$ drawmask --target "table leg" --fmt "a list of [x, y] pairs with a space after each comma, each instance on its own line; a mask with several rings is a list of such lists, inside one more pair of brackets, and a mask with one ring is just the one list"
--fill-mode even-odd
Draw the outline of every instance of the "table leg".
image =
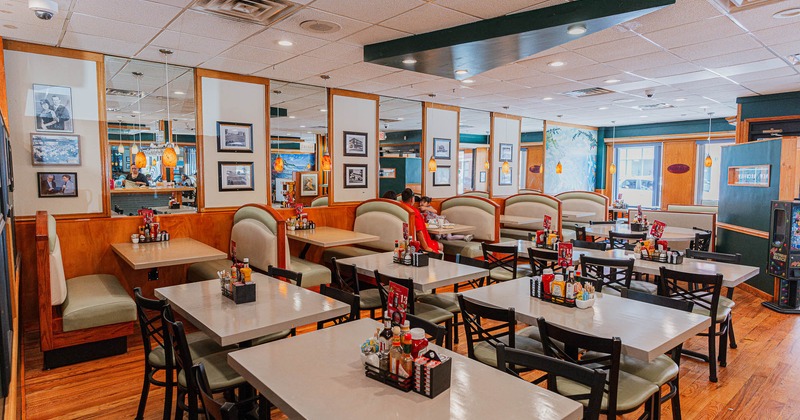
[[[737, 348], [737, 344], [735, 338], [734, 329], [733, 331], [732, 312], [731, 314], [731, 319], [728, 327], [729, 329], [728, 334], [729, 332], [729, 346], [733, 349]], [[727, 293], [727, 298], [733, 300], [734, 287], [729, 287]]]
[[305, 244], [299, 255], [300, 260], [301, 259], [305, 259], [305, 257], [307, 253], [310, 248], [311, 244], [307, 243], [305, 243]]
[[[243, 406], [240, 412], [240, 418], [247, 419], [268, 419], [270, 416], [269, 410], [271, 405], [265, 403], [263, 407], [258, 406], [261, 404], [255, 404], [251, 403], [251, 405]], [[239, 388], [239, 402], [253, 398], [255, 394], [255, 390], [249, 383]], [[252, 341], [249, 340], [238, 344], [240, 348], [247, 348], [252, 347]], [[257, 406], [259, 410], [257, 417], [254, 411]], [[266, 410], [266, 412], [262, 412], [262, 410]]]

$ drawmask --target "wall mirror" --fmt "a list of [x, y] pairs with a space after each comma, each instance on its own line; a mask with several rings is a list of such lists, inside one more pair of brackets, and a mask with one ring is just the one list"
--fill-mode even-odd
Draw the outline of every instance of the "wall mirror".
[[489, 149], [489, 139], [491, 127], [490, 112], [464, 108], [460, 110], [459, 135], [459, 151], [458, 194], [471, 191], [488, 191], [488, 176], [491, 165], [488, 153]]
[[422, 159], [420, 154], [422, 137], [422, 102], [388, 97], [380, 97], [379, 126], [380, 164], [379, 174], [380, 196], [392, 191], [398, 194], [406, 188], [410, 188], [416, 193], [421, 193], [422, 187]]

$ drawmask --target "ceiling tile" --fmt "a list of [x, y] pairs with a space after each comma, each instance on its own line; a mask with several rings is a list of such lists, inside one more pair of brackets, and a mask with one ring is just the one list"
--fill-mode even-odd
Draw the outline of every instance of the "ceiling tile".
[[569, 49], [573, 50], [581, 48], [609, 42], [631, 37], [638, 35], [621, 25], [617, 25], [598, 32], [586, 35], [565, 44]]
[[742, 51], [695, 60], [693, 62], [697, 65], [712, 69], [736, 65], [760, 61], [770, 59], [776, 57], [766, 49], [762, 47], [763, 48], [759, 48]]
[[749, 35], [740, 35], [725, 39], [720, 39], [669, 50], [682, 58], [692, 61], [712, 57], [748, 50], [760, 47], [761, 45]]
[[568, 80], [562, 78], [551, 75], [545, 74], [537, 74], [532, 76], [516, 79], [511, 80], [511, 82], [525, 86], [533, 88], [548, 86], [553, 85], [562, 84]]
[[771, 16], [780, 11], [792, 8], [800, 7], [800, 1], [794, 0], [775, 1], [774, 3], [748, 9], [732, 14], [733, 18], [739, 22], [750, 31], [757, 31], [774, 27], [792, 25], [797, 25], [797, 18], [791, 19], [776, 19]]
[[61, 27], [55, 28], [43, 28], [39, 26], [24, 24], [14, 21], [0, 20], [0, 34], [4, 39], [15, 40], [38, 43], [48, 45], [55, 46], [59, 39], [61, 34]]
[[[245, 40], [240, 44], [264, 48], [294, 55], [299, 55], [326, 45], [328, 42], [320, 39], [300, 34], [270, 28]], [[278, 44], [281, 40], [286, 40], [292, 42], [292, 46], [285, 47]]]
[[482, 76], [488, 77], [499, 80], [509, 80], [530, 77], [541, 73], [524, 64], [518, 63], [512, 63], [481, 73]]
[[151, 42], [153, 44], [168, 48], [191, 52], [200, 53], [210, 56], [215, 56], [233, 46], [234, 42], [225, 41], [184, 33], [167, 30], [162, 32]]
[[713, 70], [719, 74], [728, 77], [756, 72], [764, 71], [781, 68], [789, 68], [789, 67], [784, 60], [777, 58], [771, 58], [773, 59], [763, 60], [758, 62], [742, 64], [715, 69]]
[[349, 77], [356, 78], [360, 80], [367, 80], [376, 78], [395, 72], [396, 69], [369, 63], [361, 62], [337, 69], [328, 73], [332, 78], [341, 76], [344, 77]]
[[13, 1], [6, 1], [0, 4], [0, 20], [7, 21], [12, 21], [14, 26], [21, 27], [25, 25], [40, 27], [43, 29], [57, 30], [61, 30], [66, 19], [67, 14], [65, 11], [69, 9], [69, 0], [65, 1], [63, 0], [59, 1], [59, 8], [61, 12], [56, 15], [50, 20], [43, 20], [36, 17], [28, 8], [28, 0], [15, 0]]
[[684, 63], [684, 60], [666, 51], [660, 51], [648, 54], [643, 54], [633, 57], [608, 62], [604, 63], [622, 71], [636, 72], [638, 70], [659, 67], [667, 66], [680, 63]]
[[344, 87], [349, 90], [371, 93], [388, 90], [395, 87], [392, 85], [376, 82], [372, 80], [368, 80], [345, 85]]
[[303, 69], [304, 72], [311, 73], [315, 75], [327, 73], [343, 66], [342, 64], [320, 60], [313, 57], [301, 56], [297, 56], [279, 64], [291, 66], [293, 68]]
[[216, 57], [204, 62], [201, 66], [202, 68], [241, 74], [251, 74], [265, 68], [262, 63], [247, 61], [232, 59], [221, 57]]
[[338, 43], [331, 43], [324, 46], [306, 53], [304, 55], [317, 58], [339, 63], [350, 64], [363, 61], [363, 47], [348, 44]]
[[606, 62], [661, 51], [659, 47], [640, 37], [632, 37], [584, 48], [576, 49], [575, 52], [598, 62]]
[[693, 64], [686, 62], [682, 62], [677, 64], [638, 70], [633, 71], [634, 74], [647, 78], [657, 78], [666, 77], [672, 75], [679, 75], [699, 71], [703, 69], [695, 64]]
[[238, 42], [264, 29], [264, 26], [224, 18], [213, 15], [192, 10], [183, 13], [168, 26], [166, 29], [183, 33], [234, 42]]
[[136, 43], [143, 45], [151, 40], [159, 33], [159, 29], [147, 26], [134, 24], [107, 19], [76, 13], [72, 13], [67, 30], [77, 33], [111, 38]]
[[[619, 76], [620, 71], [619, 70], [609, 66], [601, 64], [594, 64], [596, 65], [591, 65], [566, 68], [558, 72], [558, 76], [566, 79], [578, 81], [601, 78], [608, 76], [616, 75]], [[622, 80], [621, 77], [614, 77], [614, 78]]]
[[625, 23], [622, 25], [641, 33], [648, 33], [710, 18], [721, 15], [720, 11], [710, 4], [709, 0], [678, 0], [675, 4], [663, 8], [657, 11]]
[[724, 39], [746, 33], [726, 16], [719, 16], [712, 18], [690, 23], [654, 32], [647, 33], [644, 36], [664, 48], [669, 49], [719, 39]]
[[[299, 11], [272, 26], [272, 28], [332, 41], [336, 41], [367, 28], [370, 24], [357, 20], [333, 14], [310, 8], [306, 8]], [[333, 22], [341, 26], [341, 29], [332, 33], [317, 33], [308, 31], [300, 27], [300, 24], [309, 20], [316, 20]]]
[[795, 91], [800, 91], [800, 76], [794, 76], [790, 77], [787, 77], [762, 81], [753, 81], [742, 84], [748, 88], [763, 95], [777, 93]]
[[130, 57], [136, 54], [143, 46], [143, 44], [123, 41], [107, 37], [82, 34], [71, 32], [67, 32], [60, 45], [61, 47], [82, 50], [90, 50], [102, 53], [119, 56]]
[[[730, 76], [729, 78], [739, 83], [744, 84], [751, 81], [765, 81], [768, 79], [781, 78], [785, 77], [790, 78], [799, 74], [791, 67], [784, 64], [783, 66], [769, 70], [759, 71]], [[782, 81], [775, 81], [779, 83]]]
[[[168, 60], [172, 64], [191, 67], [195, 67], [213, 57], [213, 55], [187, 51], [172, 49], [173, 53]], [[151, 44], [136, 55], [136, 58], [157, 62], [164, 62], [164, 55], [158, 51], [165, 48], [169, 49], [168, 47]]]
[[313, 8], [367, 22], [375, 24], [425, 4], [423, 0], [349, 0], [345, 1], [335, 0], [317, 0], [310, 6]]
[[396, 87], [400, 87], [422, 82], [441, 79], [437, 76], [431, 75], [423, 73], [419, 73], [406, 70], [402, 70], [380, 76], [370, 80], [390, 85]]
[[377, 25], [373, 25], [352, 35], [339, 40], [343, 42], [354, 44], [362, 46], [406, 37], [412, 35], [411, 33], [396, 30]]
[[242, 44], [238, 44], [223, 52], [220, 56], [226, 58], [246, 61], [257, 62], [266, 65], [271, 65], [290, 59], [296, 55], [286, 52], [267, 49]]
[[289, 65], [283, 63], [279, 63], [273, 66], [269, 66], [262, 70], [254, 73], [253, 75], [272, 79], [293, 82], [315, 75], [313, 73], [300, 68], [295, 68]]
[[[562, 71], [571, 68], [596, 64], [596, 61], [571, 51], [560, 51], [553, 54], [543, 55], [538, 55], [531, 58], [517, 62], [539, 72], [557, 75]], [[565, 63], [562, 67], [552, 67], [547, 64], [555, 61], [559, 61]]]
[[795, 23], [797, 24], [790, 29], [785, 26], [776, 26], [754, 32], [753, 33], [760, 41], [767, 45], [772, 45], [781, 44], [792, 41], [800, 41], [800, 23]]
[[435, 4], [483, 19], [488, 19], [508, 14], [530, 8], [539, 8], [543, 4], [548, 2], [544, 0], [505, 0], [501, 2], [466, 0], [434, 0]]
[[73, 10], [74, 12], [130, 23], [154, 27], [158, 28], [162, 28], [183, 10], [176, 7], [144, 1], [116, 0], [78, 0]]
[[468, 23], [474, 22], [480, 20], [472, 16], [459, 12], [432, 4], [426, 4], [424, 5], [382, 22], [381, 25], [397, 30], [416, 34], [420, 34], [453, 27]]
[[781, 57], [785, 57], [791, 55], [800, 53], [800, 45], [798, 45], [798, 42], [788, 42], [782, 44], [770, 46], [771, 51], [772, 50]]

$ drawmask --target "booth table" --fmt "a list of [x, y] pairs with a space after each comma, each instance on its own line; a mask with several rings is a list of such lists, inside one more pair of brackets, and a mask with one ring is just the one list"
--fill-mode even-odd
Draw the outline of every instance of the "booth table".
[[571, 219], [577, 219], [589, 217], [593, 216], [597, 213], [585, 211], [582, 211], [562, 210], [562, 217], [566, 219], [568, 218]]
[[432, 399], [412, 391], [406, 393], [367, 377], [360, 359], [360, 345], [374, 334], [380, 324], [370, 319], [361, 319], [295, 337], [229, 353], [228, 360], [230, 365], [264, 396], [290, 418], [321, 419], [451, 419], [505, 419], [524, 418], [547, 419], [581, 419], [583, 408], [581, 404], [459, 354], [431, 345], [438, 352], [452, 358], [451, 384], [449, 389]]
[[[577, 224], [586, 228], [586, 235], [589, 236], [608, 238], [610, 231], [627, 234], [636, 233], [643, 233], [631, 231], [629, 224], [620, 224], [610, 225], [606, 224], [600, 225]], [[668, 241], [691, 241], [695, 239], [695, 234], [699, 233], [703, 233], [703, 231], [693, 229], [671, 226], [666, 226], [661, 239]], [[644, 233], [649, 232], [649, 230]]]
[[518, 216], [506, 215], [500, 215], [500, 223], [507, 226], [519, 226], [539, 223], [543, 223], [543, 218], [538, 218]]
[[135, 244], [131, 242], [111, 244], [112, 250], [130, 265], [134, 270], [149, 269], [148, 280], [158, 280], [158, 267], [188, 264], [212, 260], [226, 259], [228, 254], [191, 238], [175, 238], [168, 241]]
[[649, 362], [701, 332], [707, 331], [711, 321], [709, 317], [597, 292], [593, 307], [586, 309], [570, 308], [530, 297], [530, 278], [521, 278], [489, 286], [470, 290], [463, 292], [463, 296], [485, 304], [493, 305], [502, 308], [514, 308], [519, 321], [529, 325], [537, 325], [538, 317], [544, 317], [547, 321], [562, 327], [601, 337], [619, 337], [622, 342], [622, 353], [631, 357]]
[[311, 245], [315, 245], [323, 248], [362, 243], [374, 241], [380, 239], [379, 237], [372, 235], [341, 229], [325, 226], [321, 226], [314, 229], [294, 230], [286, 230], [287, 237], [305, 243], [304, 247], [300, 253], [299, 258], [304, 259]]
[[205, 333], [221, 346], [236, 344], [247, 344], [252, 340], [273, 333], [345, 315], [351, 311], [349, 305], [306, 289], [294, 285], [259, 273], [253, 273], [252, 278], [256, 285], [256, 301], [238, 304], [222, 295], [218, 279], [159, 288], [155, 289], [155, 297], [168, 300], [172, 309]]
[[472, 232], [476, 228], [473, 226], [457, 224], [452, 224], [450, 225], [446, 225], [443, 227], [430, 227], [433, 225], [428, 225], [427, 227], [429, 234], [441, 235], [461, 233]]

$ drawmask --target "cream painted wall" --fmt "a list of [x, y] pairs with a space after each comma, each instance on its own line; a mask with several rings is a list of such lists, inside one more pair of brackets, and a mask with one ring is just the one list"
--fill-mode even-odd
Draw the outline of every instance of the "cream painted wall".
[[[202, 84], [203, 155], [205, 208], [236, 207], [249, 203], [268, 204], [268, 180], [267, 176], [269, 160], [267, 142], [267, 131], [265, 118], [267, 109], [265, 85], [203, 77]], [[217, 141], [216, 134], [218, 121], [253, 124], [253, 153], [235, 153], [217, 152]], [[254, 162], [253, 177], [255, 191], [219, 191], [219, 162]]]
[[434, 138], [450, 139], [450, 159], [436, 158], [437, 167], [450, 166], [450, 186], [433, 186], [435, 173], [425, 172], [425, 194], [433, 198], [445, 198], [457, 195], [458, 155], [458, 143], [459, 115], [457, 111], [434, 108], [426, 108], [426, 130], [425, 149], [423, 161], [423, 170], [427, 171], [427, 163], [433, 154]]
[[[333, 198], [332, 203], [359, 202], [375, 198], [379, 190], [378, 167], [377, 169], [378, 142], [377, 135], [378, 101], [369, 99], [337, 95], [333, 95], [332, 102], [332, 124], [330, 128], [333, 159], [333, 165], [331, 175]], [[367, 134], [367, 157], [344, 156], [343, 131], [362, 132]], [[344, 164], [367, 164], [367, 188], [344, 188]]]
[[[489, 169], [485, 169], [485, 162], [487, 161], [488, 157], [487, 157], [489, 149], [486, 147], [481, 147], [479, 148], [475, 148], [473, 157], [475, 164], [476, 171], [475, 175], [475, 190], [482, 191], [488, 191]], [[480, 180], [480, 172], [487, 172], [486, 181], [482, 182]]]
[[[102, 183], [105, 177], [102, 171], [98, 109], [97, 62], [14, 51], [4, 51], [10, 130], [14, 167], [15, 189], [14, 196], [16, 216], [32, 216], [40, 209], [56, 215], [92, 213], [103, 213]], [[71, 87], [72, 103], [72, 116], [74, 132], [65, 134], [80, 135], [81, 166], [32, 166], [31, 134], [36, 133], [35, 110], [33, 83], [67, 87]], [[54, 173], [77, 172], [78, 197], [38, 198], [39, 183], [37, 172], [50, 172]]]
[[[520, 150], [521, 123], [519, 120], [496, 116], [493, 115], [492, 152], [491, 178], [492, 188], [492, 196], [508, 196], [518, 193], [519, 188]], [[499, 159], [500, 147], [501, 143], [511, 144], [513, 149], [512, 152], [512, 161], [509, 162], [512, 170], [511, 177], [512, 185], [499, 185], [499, 172], [503, 166]]]

